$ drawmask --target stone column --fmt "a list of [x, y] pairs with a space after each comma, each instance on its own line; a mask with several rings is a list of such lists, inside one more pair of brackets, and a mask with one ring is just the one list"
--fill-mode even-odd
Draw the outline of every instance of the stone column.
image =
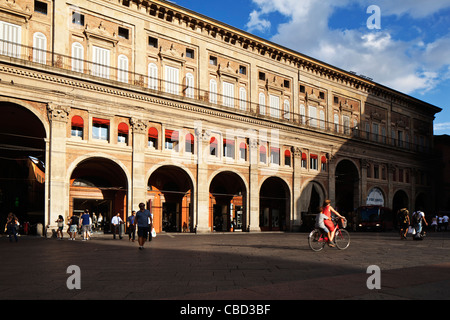
[[301, 189], [302, 185], [301, 178], [301, 161], [302, 153], [300, 148], [296, 147], [292, 147], [291, 149], [293, 157], [293, 175], [291, 207], [292, 207], [291, 212], [291, 219], [290, 217], [292, 231], [299, 231], [302, 223], [301, 216], [301, 204], [300, 200], [301, 196]]
[[259, 225], [259, 209], [260, 211], [259, 202], [259, 185], [258, 150], [258, 142], [255, 136], [249, 139], [249, 188], [248, 192], [247, 225], [247, 231], [253, 232], [257, 232], [261, 231]]
[[142, 202], [146, 203], [147, 199], [147, 186], [145, 164], [145, 149], [147, 145], [148, 138], [147, 125], [146, 121], [136, 118], [132, 118], [130, 122], [132, 129], [133, 138], [132, 139], [132, 175], [131, 179], [132, 187], [128, 186], [131, 190], [131, 195], [129, 192], [128, 196], [132, 199], [130, 210], [139, 210], [138, 205]]
[[211, 232], [211, 227], [209, 224], [210, 209], [209, 196], [208, 171], [208, 163], [207, 163], [209, 143], [210, 131], [202, 129], [201, 124], [198, 127], [196, 124], [195, 132], [197, 143], [197, 174], [195, 195], [196, 209], [194, 219], [194, 226], [199, 233], [206, 233]]
[[66, 142], [68, 118], [71, 108], [67, 106], [60, 106], [49, 102], [47, 106], [48, 117], [50, 124], [49, 155], [48, 158], [49, 162], [47, 163], [48, 177], [47, 185], [48, 189], [48, 211], [45, 217], [45, 225], [56, 226], [55, 222], [60, 214], [66, 219], [72, 213], [68, 213], [69, 207], [66, 196], [68, 193], [69, 181], [66, 181]]

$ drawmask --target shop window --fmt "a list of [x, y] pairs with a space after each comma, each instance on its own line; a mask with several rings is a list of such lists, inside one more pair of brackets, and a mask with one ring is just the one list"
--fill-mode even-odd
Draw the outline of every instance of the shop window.
[[118, 142], [120, 143], [127, 144], [128, 142], [128, 138], [129, 130], [128, 125], [124, 123], [120, 123], [118, 127]]
[[194, 154], [194, 136], [190, 133], [185, 136], [185, 152], [188, 153]]
[[148, 147], [149, 147], [157, 149], [158, 145], [158, 131], [156, 128], [152, 127], [148, 129]]
[[179, 135], [178, 131], [170, 130], [165, 130], [165, 149], [170, 150], [172, 150], [178, 152], [179, 136]]
[[83, 139], [83, 135], [84, 121], [82, 117], [78, 116], [73, 116], [71, 122], [71, 136]]
[[95, 118], [93, 118], [92, 134], [92, 138], [105, 141], [109, 141], [109, 131], [110, 121], [105, 119]]
[[284, 157], [284, 162], [285, 166], [289, 166], [290, 168], [291, 164], [291, 152], [289, 150], [285, 150]]

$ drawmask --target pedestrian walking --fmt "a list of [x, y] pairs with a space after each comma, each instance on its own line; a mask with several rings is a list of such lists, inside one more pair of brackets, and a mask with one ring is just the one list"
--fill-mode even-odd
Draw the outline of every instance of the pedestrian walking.
[[131, 217], [130, 215], [127, 219], [127, 230], [129, 237], [129, 241], [135, 242], [135, 233], [136, 229], [135, 224], [136, 212], [133, 210], [131, 213]]
[[69, 232], [70, 236], [69, 240], [75, 240], [78, 229], [79, 223], [79, 216], [75, 213], [74, 212], [70, 219], [69, 226]]
[[406, 236], [408, 232], [408, 229], [410, 225], [409, 213], [407, 209], [405, 208], [403, 208], [399, 210], [397, 214], [397, 219], [399, 226], [401, 240], [406, 240], [407, 238]]
[[423, 239], [424, 233], [423, 223], [424, 224], [428, 227], [428, 225], [427, 221], [426, 221], [424, 212], [421, 209], [415, 212], [414, 212], [412, 216], [413, 226], [415, 230], [416, 231], [414, 236], [413, 236], [415, 240], [419, 240]]
[[443, 223], [444, 231], [447, 231], [448, 228], [449, 218], [447, 214], [444, 214], [442, 218]]
[[83, 214], [81, 215], [80, 222], [83, 238], [82, 240], [85, 241], [90, 239], [90, 226], [91, 220], [88, 209], [85, 209]]
[[138, 234], [139, 250], [140, 250], [144, 249], [144, 245], [146, 240], [148, 239], [149, 233], [152, 227], [153, 221], [152, 215], [151, 214], [149, 210], [145, 209], [145, 204], [140, 202], [139, 207], [140, 209], [141, 210], [137, 211], [135, 220], [134, 224], [137, 225], [138, 229]]
[[63, 238], [63, 237], [64, 219], [62, 215], [59, 215], [57, 220], [55, 221], [57, 224], [57, 228], [58, 228], [56, 233], [57, 235], [58, 240], [62, 240]]
[[436, 215], [432, 217], [432, 221], [431, 225], [435, 233], [437, 230], [437, 215]]
[[441, 214], [439, 214], [438, 219], [438, 229], [436, 230], [441, 231], [442, 231], [443, 223], [443, 215]]
[[14, 236], [15, 242], [18, 242], [17, 231], [17, 229], [19, 225], [19, 221], [17, 217], [11, 212], [10, 212], [7, 217], [6, 225], [5, 226], [5, 230], [7, 233], [9, 237], [9, 241], [12, 242], [12, 239]]
[[112, 218], [111, 222], [113, 229], [113, 239], [116, 239], [116, 233], [120, 234], [119, 235], [119, 239], [122, 239], [122, 235], [120, 229], [120, 225], [123, 224], [123, 220], [121, 218], [119, 213], [118, 213]]

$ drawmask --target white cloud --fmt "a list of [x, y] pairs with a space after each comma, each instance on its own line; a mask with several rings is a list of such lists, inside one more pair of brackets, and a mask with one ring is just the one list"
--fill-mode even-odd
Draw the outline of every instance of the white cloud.
[[[277, 12], [285, 16], [288, 22], [278, 25], [276, 33], [271, 40], [287, 47], [346, 70], [350, 70], [367, 76], [382, 84], [406, 93], [423, 92], [433, 89], [442, 78], [443, 68], [450, 77], [450, 34], [431, 43], [425, 43], [423, 39], [417, 39], [406, 41], [395, 39], [389, 29], [384, 27], [380, 30], [369, 30], [364, 26], [358, 29], [344, 30], [333, 30], [328, 27], [329, 20], [336, 8], [355, 4], [362, 5], [361, 13], [364, 21], [367, 16], [363, 5], [373, 4], [368, 0], [359, 1], [353, 0], [336, 0], [332, 2], [316, 0], [252, 0], [259, 8], [252, 13], [248, 27], [253, 18], [253, 24], [262, 28], [268, 25], [267, 17], [271, 13]], [[415, 18], [423, 18], [444, 8], [450, 7], [449, 0], [437, 0], [426, 2], [415, 0], [402, 1], [380, 0], [378, 4], [381, 9], [381, 14], [398, 15], [409, 15]]]
[[450, 130], [450, 122], [445, 122], [441, 123], [435, 123], [434, 125], [434, 129], [435, 133], [440, 133], [438, 132], [446, 131]]
[[250, 17], [249, 21], [246, 26], [249, 32], [257, 31], [262, 32], [266, 32], [271, 27], [271, 23], [270, 21], [265, 19], [261, 19], [260, 16], [261, 15], [258, 11], [254, 11], [250, 13]]

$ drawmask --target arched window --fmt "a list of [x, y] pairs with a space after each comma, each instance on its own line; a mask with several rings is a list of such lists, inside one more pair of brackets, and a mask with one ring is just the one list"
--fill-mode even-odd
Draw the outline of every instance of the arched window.
[[247, 109], [246, 102], [247, 98], [246, 89], [244, 87], [240, 87], [239, 92], [239, 106], [240, 110], [245, 110]]
[[148, 131], [148, 147], [154, 148], [157, 149], [158, 145], [158, 130], [154, 127], [150, 127]]
[[290, 104], [289, 100], [285, 99], [284, 102], [284, 119], [289, 120], [290, 118]]
[[194, 136], [192, 134], [188, 133], [185, 137], [185, 152], [188, 153], [194, 154]]
[[128, 139], [129, 129], [127, 124], [122, 122], [122, 123], [119, 124], [118, 129], [118, 142], [121, 143], [127, 144], [128, 143]]
[[75, 115], [77, 116], [73, 116], [71, 122], [71, 136], [73, 137], [77, 137], [83, 139], [84, 119], [80, 116]]
[[210, 155], [215, 156], [219, 155], [217, 153], [217, 145], [218, 147], [217, 141], [215, 137], [212, 137], [210, 140]]
[[185, 91], [186, 97], [190, 98], [194, 98], [194, 77], [191, 73], [187, 73], [186, 76], [186, 89]]
[[124, 55], [119, 55], [118, 60], [118, 81], [128, 83], [128, 58]]
[[266, 109], [265, 94], [261, 92], [260, 94], [259, 92], [259, 112], [261, 115], [265, 115], [266, 113]]
[[152, 89], [153, 90], [158, 90], [158, 69], [155, 63], [150, 63], [148, 66], [148, 88]]
[[217, 84], [216, 80], [212, 79], [210, 81], [210, 85], [209, 102], [212, 103], [217, 104]]
[[284, 162], [285, 166], [289, 166], [290, 168], [291, 164], [291, 152], [289, 150], [285, 150], [284, 157]]
[[46, 57], [47, 43], [47, 39], [44, 34], [40, 33], [41, 32], [36, 32], [33, 36], [33, 61], [38, 63], [45, 64], [46, 64]]
[[75, 41], [72, 45], [72, 71], [79, 72], [84, 72], [84, 48], [80, 43], [76, 42]]

